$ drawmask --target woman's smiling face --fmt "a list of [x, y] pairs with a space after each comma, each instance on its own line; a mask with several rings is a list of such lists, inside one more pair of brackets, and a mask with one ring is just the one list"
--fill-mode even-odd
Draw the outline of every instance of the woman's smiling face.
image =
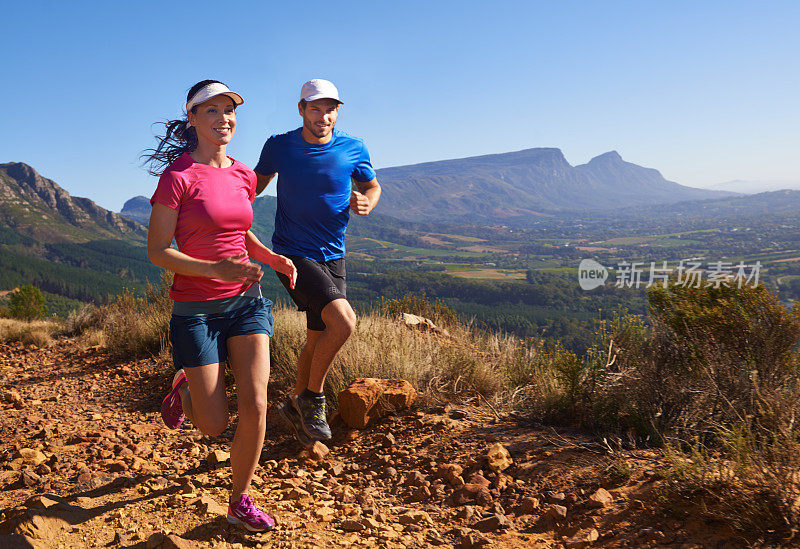
[[217, 95], [198, 105], [188, 115], [189, 120], [196, 129], [199, 141], [206, 141], [216, 145], [225, 145], [230, 142], [235, 132], [236, 124], [235, 104], [231, 98], [225, 95]]

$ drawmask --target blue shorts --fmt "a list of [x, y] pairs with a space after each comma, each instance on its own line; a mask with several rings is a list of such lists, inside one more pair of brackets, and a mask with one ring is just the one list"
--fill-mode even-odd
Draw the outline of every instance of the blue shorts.
[[221, 363], [227, 359], [227, 339], [234, 336], [256, 334], [265, 334], [271, 337], [273, 333], [272, 303], [269, 299], [263, 298], [253, 298], [251, 303], [230, 311], [210, 314], [199, 314], [188, 316], [172, 315], [170, 323], [170, 338], [175, 369], [200, 366], [215, 363]]

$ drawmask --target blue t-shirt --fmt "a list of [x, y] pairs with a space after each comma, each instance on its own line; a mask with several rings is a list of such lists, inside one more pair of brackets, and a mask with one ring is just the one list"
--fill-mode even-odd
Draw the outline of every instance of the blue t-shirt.
[[311, 144], [302, 139], [301, 128], [286, 133], [272, 136], [265, 143], [255, 171], [264, 175], [278, 172], [275, 229], [272, 239], [273, 249], [276, 253], [296, 255], [322, 262], [345, 257], [345, 232], [348, 221], [352, 178], [360, 183], [375, 179], [376, 174], [371, 164], [367, 148], [362, 140], [335, 129], [329, 142], [322, 145]]

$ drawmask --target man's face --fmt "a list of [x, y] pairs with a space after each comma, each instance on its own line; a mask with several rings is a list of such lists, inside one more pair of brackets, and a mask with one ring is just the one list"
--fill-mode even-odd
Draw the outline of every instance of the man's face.
[[303, 119], [303, 125], [311, 134], [320, 139], [327, 137], [332, 131], [335, 125], [338, 115], [339, 103], [332, 99], [320, 99], [306, 103], [305, 108], [300, 104], [299, 111]]

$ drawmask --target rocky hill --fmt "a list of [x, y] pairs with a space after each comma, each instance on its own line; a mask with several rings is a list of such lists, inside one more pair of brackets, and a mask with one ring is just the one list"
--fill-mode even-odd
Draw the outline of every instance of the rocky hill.
[[142, 226], [116, 213], [103, 209], [88, 198], [74, 197], [53, 181], [43, 177], [25, 163], [0, 163], [0, 228], [8, 228], [42, 242], [82, 242], [104, 238], [118, 238], [134, 241], [146, 240], [146, 232]]
[[350, 429], [337, 422], [329, 454], [304, 454], [279, 422], [274, 407], [279, 395], [270, 394], [267, 435], [251, 494], [277, 518], [278, 528], [271, 533], [253, 534], [225, 522], [226, 500], [231, 482], [229, 456], [232, 427], [216, 438], [203, 436], [187, 424], [178, 430], [165, 429], [156, 410], [171, 378], [168, 366], [149, 358], [130, 362], [115, 359], [97, 348], [77, 348], [75, 340], [61, 339], [53, 347], [41, 349], [0, 341], [0, 505], [0, 547], [135, 547], [139, 548], [330, 547], [513, 547], [651, 547], [669, 544], [682, 547], [732, 547], [738, 545], [728, 524], [702, 518], [689, 501], [664, 501], [663, 494], [668, 481], [659, 474], [659, 457], [655, 451], [614, 449], [590, 438], [527, 423], [522, 417], [471, 406], [424, 406], [384, 419], [364, 430]]
[[535, 148], [521, 151], [395, 167], [378, 170], [378, 179], [384, 187], [380, 208], [384, 214], [411, 221], [461, 221], [470, 222], [532, 219], [544, 213], [602, 210], [724, 197], [733, 193], [690, 188], [668, 181], [656, 170], [625, 162], [615, 150], [596, 157], [586, 164], [573, 167], [568, 163], [560, 150], [555, 148]]
[[120, 294], [126, 289], [140, 289], [147, 280], [157, 280], [160, 270], [148, 261], [143, 243], [146, 239], [146, 228], [139, 223], [100, 207], [87, 198], [74, 197], [52, 180], [43, 177], [31, 167], [22, 163], [0, 164], [0, 290], [8, 290], [24, 284], [33, 284], [45, 291], [50, 312], [62, 315], [82, 302], [104, 300], [107, 296]]

